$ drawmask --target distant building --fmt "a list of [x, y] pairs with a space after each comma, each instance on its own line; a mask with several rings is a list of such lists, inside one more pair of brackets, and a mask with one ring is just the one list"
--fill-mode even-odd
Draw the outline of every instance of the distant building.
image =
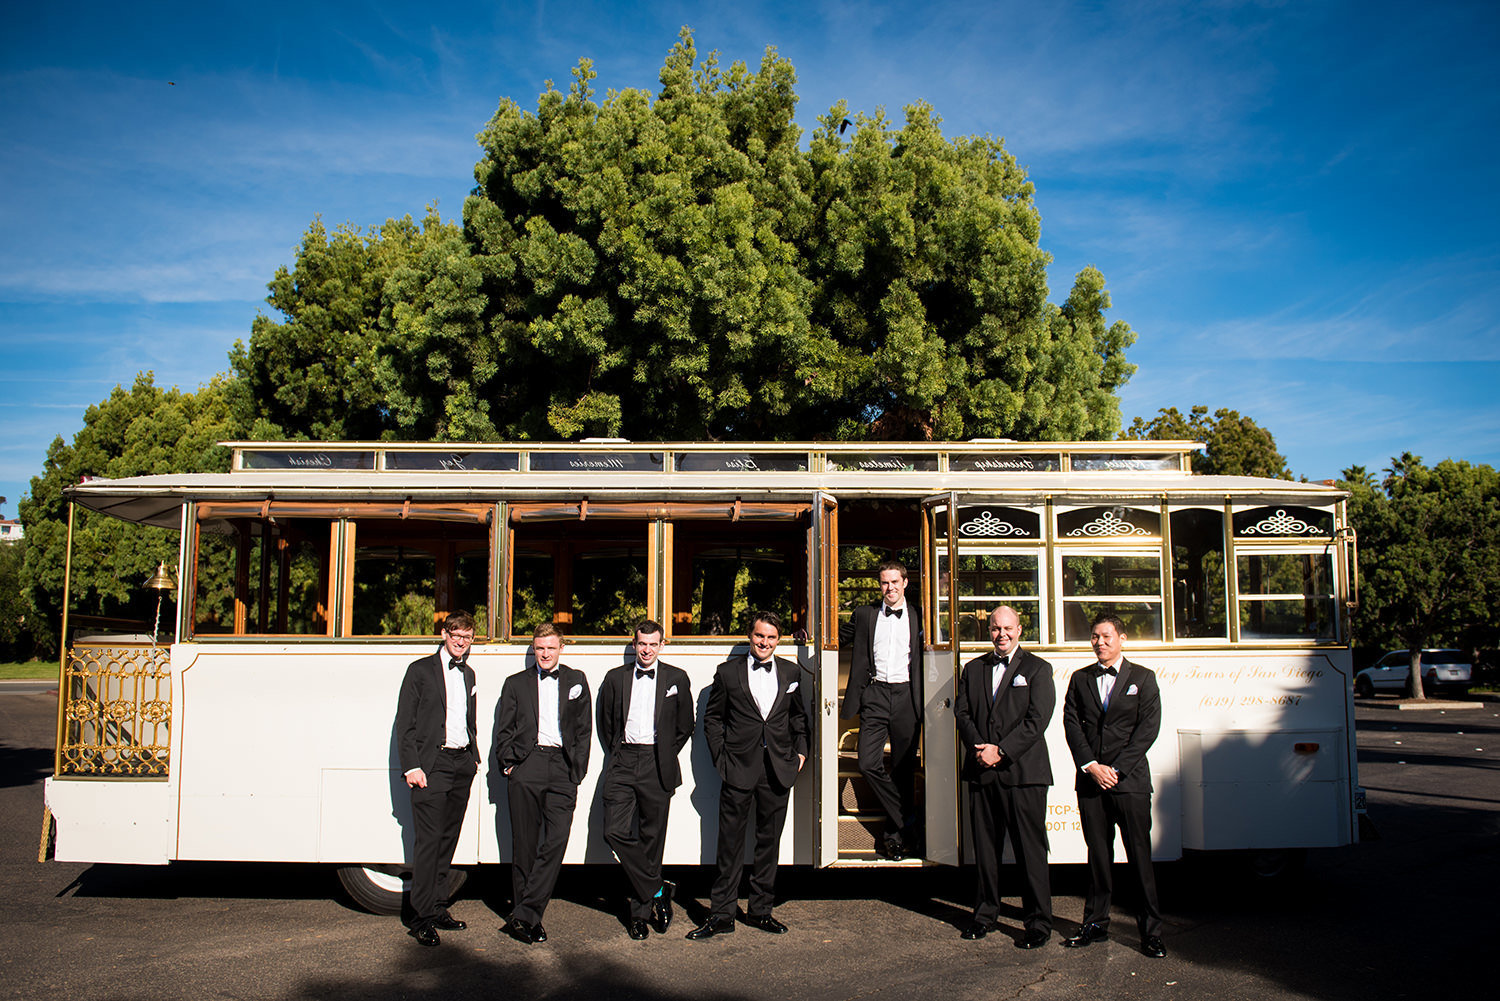
[[18, 541], [24, 538], [24, 532], [22, 524], [18, 520], [0, 519], [0, 542], [9, 542]]

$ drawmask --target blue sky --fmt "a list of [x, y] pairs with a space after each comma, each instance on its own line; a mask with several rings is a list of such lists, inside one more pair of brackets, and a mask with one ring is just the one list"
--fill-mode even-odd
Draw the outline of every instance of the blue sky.
[[1378, 470], [1400, 451], [1500, 464], [1500, 227], [1494, 163], [1500, 138], [1500, 6], [1492, 3], [1230, 2], [739, 3], [732, 5], [593, 3], [59, 3], [6, 6], [0, 42], [0, 135], [0, 489], [11, 517], [54, 436], [72, 437], [86, 407], [149, 368], [161, 384], [194, 388], [227, 367], [227, 350], [265, 306], [266, 283], [314, 218], [369, 227], [436, 202], [445, 218], [459, 218], [478, 152], [473, 139], [504, 96], [530, 108], [548, 78], [564, 87], [579, 57], [595, 61], [598, 89], [657, 88], [657, 72], [681, 25], [693, 26], [700, 51], [755, 64], [772, 44], [796, 66], [803, 130], [840, 97], [866, 113], [927, 100], [943, 118], [945, 133], [1001, 136], [1035, 181], [1054, 302], [1089, 263], [1104, 271], [1115, 309], [1140, 335], [1128, 356], [1140, 369], [1121, 395], [1125, 420], [1168, 406], [1233, 407], [1271, 429], [1295, 473], [1321, 480], [1356, 462]]

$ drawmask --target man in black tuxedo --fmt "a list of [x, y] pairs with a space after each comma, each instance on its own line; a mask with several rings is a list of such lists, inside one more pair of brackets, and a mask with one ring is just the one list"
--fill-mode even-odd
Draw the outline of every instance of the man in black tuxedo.
[[713, 762], [721, 778], [716, 855], [717, 874], [711, 892], [711, 913], [706, 921], [686, 935], [693, 941], [732, 932], [751, 811], [755, 814], [754, 848], [746, 922], [770, 933], [783, 934], [788, 928], [772, 916], [778, 852], [790, 791], [808, 755], [810, 722], [800, 683], [802, 670], [796, 662], [773, 656], [780, 637], [780, 619], [773, 612], [755, 612], [749, 634], [750, 656], [734, 657], [718, 666], [704, 714], [704, 732]]
[[1076, 935], [1066, 938], [1063, 944], [1073, 949], [1107, 938], [1111, 904], [1114, 828], [1119, 826], [1129, 864], [1138, 876], [1144, 904], [1138, 921], [1143, 953], [1157, 959], [1166, 955], [1161, 936], [1162, 924], [1151, 857], [1152, 785], [1146, 754], [1158, 735], [1160, 724], [1160, 695], [1155, 673], [1123, 658], [1124, 626], [1118, 617], [1105, 613], [1094, 620], [1090, 638], [1098, 663], [1073, 672], [1065, 699], [1064, 726], [1068, 746], [1079, 769], [1076, 786], [1083, 831], [1088, 853], [1089, 887], [1083, 924]]
[[658, 659], [664, 636], [661, 624], [648, 619], [637, 625], [634, 636], [634, 661], [608, 671], [598, 692], [598, 734], [608, 758], [603, 777], [604, 837], [620, 862], [632, 889], [627, 926], [630, 939], [646, 939], [648, 919], [659, 933], [666, 933], [671, 921], [674, 884], [662, 879], [662, 863], [671, 797], [681, 782], [679, 754], [694, 734], [694, 706], [687, 673]]
[[1052, 665], [1020, 647], [1021, 625], [1014, 609], [1001, 605], [990, 616], [989, 629], [995, 651], [972, 660], [963, 667], [955, 705], [956, 727], [966, 749], [962, 771], [969, 784], [971, 820], [979, 882], [973, 921], [962, 933], [963, 939], [981, 939], [995, 926], [999, 911], [1001, 858], [1007, 831], [1023, 876], [1022, 901], [1024, 932], [1014, 943], [1029, 950], [1045, 944], [1051, 935], [1052, 914], [1047, 856], [1046, 803], [1052, 775], [1044, 734], [1055, 708], [1056, 699]]
[[559, 663], [563, 640], [560, 630], [549, 621], [535, 628], [532, 646], [536, 666], [513, 674], [503, 684], [496, 729], [496, 757], [508, 780], [508, 799], [512, 831], [513, 908], [504, 931], [525, 944], [547, 941], [541, 919], [556, 883], [569, 837], [579, 786], [587, 771], [592, 729], [589, 688], [584, 673]]
[[[852, 622], [841, 630], [841, 641], [852, 642], [852, 664], [840, 715], [847, 719], [859, 715], [858, 761], [860, 770], [885, 815], [885, 831], [876, 849], [887, 859], [900, 859], [920, 849], [921, 823], [917, 820], [914, 788], [923, 708], [921, 619], [917, 607], [906, 601], [907, 571], [903, 564], [893, 561], [881, 564], [877, 571], [883, 600], [854, 608]], [[887, 740], [891, 747], [889, 771], [885, 765]]]
[[468, 613], [456, 610], [446, 616], [441, 631], [442, 643], [437, 651], [410, 664], [400, 687], [395, 724], [399, 759], [410, 792], [414, 835], [410, 901], [414, 918], [409, 933], [423, 946], [440, 945], [438, 930], [462, 930], [467, 924], [449, 915], [447, 898], [453, 854], [459, 837], [479, 759], [476, 731], [475, 676], [467, 661], [476, 623]]

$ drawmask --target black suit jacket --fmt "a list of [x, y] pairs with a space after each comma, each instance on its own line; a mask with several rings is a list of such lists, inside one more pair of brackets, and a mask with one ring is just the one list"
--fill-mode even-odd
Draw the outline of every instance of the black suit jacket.
[[[876, 672], [873, 654], [875, 626], [884, 603], [879, 601], [856, 607], [853, 612], [852, 621], [840, 629], [840, 642], [852, 642], [852, 660], [849, 678], [841, 708], [842, 718], [852, 718], [861, 712], [864, 691], [869, 682], [874, 681]], [[909, 618], [910, 645], [909, 650], [910, 693], [916, 718], [920, 723], [924, 714], [923, 677], [923, 639], [921, 630], [922, 620], [919, 607], [908, 599], [903, 615]]]
[[[963, 773], [967, 780], [984, 784], [998, 782], [1007, 786], [1052, 784], [1053, 779], [1045, 737], [1045, 731], [1055, 710], [1056, 696], [1052, 665], [1022, 648], [1012, 657], [991, 703], [990, 671], [997, 658], [993, 651], [968, 662], [962, 670], [955, 705], [956, 728], [965, 746]], [[987, 768], [978, 761], [973, 752], [979, 744], [997, 744], [1003, 756], [999, 765]]]
[[810, 722], [801, 684], [802, 674], [799, 664], [781, 657], [774, 658], [774, 669], [778, 682], [777, 695], [767, 719], [762, 719], [748, 684], [748, 657], [736, 656], [718, 666], [704, 713], [704, 734], [714, 765], [724, 783], [742, 789], [753, 788], [763, 773], [763, 760], [767, 759], [779, 784], [789, 788], [795, 783], [799, 769], [798, 755], [808, 755]]
[[[419, 767], [429, 773], [434, 770], [439, 749], [445, 744], [447, 699], [442, 660], [437, 651], [409, 664], [399, 692], [396, 719], [398, 755], [403, 773]], [[475, 676], [473, 669], [466, 662], [462, 668], [467, 696], [467, 728], [470, 746], [475, 762], [479, 761], [476, 725]]]
[[[531, 666], [506, 678], [503, 685], [496, 729], [496, 754], [502, 769], [509, 769], [521, 763], [537, 748], [538, 726], [538, 671]], [[587, 771], [592, 730], [592, 714], [589, 688], [584, 673], [564, 665], [559, 665], [559, 718], [563, 753], [568, 766], [570, 779], [575, 785], [581, 782]]]
[[[1078, 769], [1093, 761], [1116, 768], [1120, 779], [1110, 793], [1151, 793], [1152, 786], [1146, 754], [1157, 738], [1160, 726], [1160, 693], [1154, 672], [1123, 659], [1112, 690], [1108, 711], [1104, 710], [1099, 696], [1097, 682], [1100, 672], [1096, 665], [1076, 670], [1070, 680], [1064, 706], [1064, 726], [1067, 742]], [[1078, 771], [1076, 788], [1081, 792], [1101, 792], [1093, 778]]]
[[[655, 753], [658, 774], [664, 789], [673, 790], [681, 784], [680, 752], [691, 738], [694, 730], [694, 704], [687, 674], [683, 670], [658, 660], [656, 664]], [[634, 662], [609, 670], [600, 686], [597, 711], [598, 732], [602, 747], [609, 752], [624, 741], [635, 676]]]

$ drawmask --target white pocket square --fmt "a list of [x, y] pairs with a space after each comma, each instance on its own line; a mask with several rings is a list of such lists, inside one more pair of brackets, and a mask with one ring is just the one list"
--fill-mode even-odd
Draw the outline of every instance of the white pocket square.
[[1128, 688], [1125, 694], [1128, 696], [1138, 694], [1138, 689], [1136, 685], [1132, 683]]
[[581, 684], [576, 684], [569, 690], [568, 697], [569, 700], [575, 700], [581, 696], [583, 689]]
[[665, 693], [663, 697], [670, 697], [674, 696], [678, 694], [678, 688], [674, 685], [669, 688]]
[[1027, 679], [1023, 676], [1017, 675], [1013, 680], [1012, 687], [1027, 687], [1028, 685]]
[[787, 689], [785, 693], [790, 694], [796, 691], [799, 686], [799, 682], [793, 681]]

